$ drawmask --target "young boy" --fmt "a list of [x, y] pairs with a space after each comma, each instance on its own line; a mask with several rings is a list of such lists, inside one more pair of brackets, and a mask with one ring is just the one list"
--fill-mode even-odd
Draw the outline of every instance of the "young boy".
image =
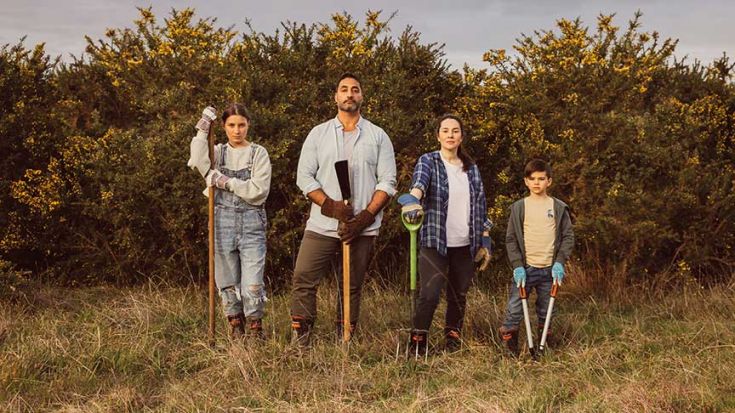
[[500, 330], [504, 346], [514, 356], [519, 355], [518, 340], [518, 331], [523, 318], [523, 311], [518, 287], [525, 286], [529, 295], [535, 287], [537, 296], [536, 307], [539, 339], [546, 319], [552, 283], [561, 284], [564, 274], [564, 265], [574, 247], [574, 237], [570, 216], [569, 207], [561, 201], [548, 195], [547, 191], [552, 182], [550, 166], [544, 160], [534, 159], [525, 164], [524, 181], [529, 190], [528, 196], [512, 204], [506, 235], [506, 247], [509, 260], [513, 268], [513, 282], [510, 286], [510, 293], [505, 320]]

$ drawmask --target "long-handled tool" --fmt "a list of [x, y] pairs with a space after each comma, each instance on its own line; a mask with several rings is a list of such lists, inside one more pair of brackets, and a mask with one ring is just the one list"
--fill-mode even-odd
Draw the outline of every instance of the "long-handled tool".
[[[343, 292], [342, 319], [343, 343], [347, 343], [350, 341], [351, 333], [350, 300], [350, 246], [347, 242], [342, 242], [343, 270]], [[351, 197], [351, 189], [349, 175], [348, 160], [335, 161], [335, 169], [344, 202], [348, 204]]]
[[[417, 285], [417, 251], [418, 245], [417, 238], [417, 234], [423, 222], [423, 215], [421, 215], [419, 221], [415, 223], [409, 223], [401, 213], [401, 220], [404, 226], [409, 232], [410, 241], [409, 266], [409, 283], [411, 299], [411, 310], [409, 319], [415, 314], [418, 296]], [[396, 359], [400, 353], [400, 345], [401, 341], [400, 336], [401, 331], [407, 330], [399, 330], [399, 336], [397, 340], [396, 353]], [[410, 356], [408, 353], [410, 348], [411, 334], [408, 328], [409, 333], [406, 348], [406, 356]], [[419, 349], [416, 345], [414, 357], [419, 358]], [[428, 354], [428, 342], [424, 356], [425, 359]]]
[[533, 359], [535, 359], [536, 355], [534, 347], [532, 334], [529, 314], [527, 298], [528, 298], [527, 293], [525, 286], [521, 285], [519, 288], [519, 293], [522, 304], [526, 332], [529, 351]]
[[[215, 222], [214, 218], [215, 202], [215, 186], [210, 186], [208, 191], [208, 262], [209, 272], [208, 276], [209, 302], [209, 323], [208, 340], [210, 347], [214, 347], [215, 343], [215, 268], [214, 260], [215, 244]], [[214, 134], [212, 133], [213, 123], [209, 125], [208, 138], [208, 149], [210, 164], [214, 168]]]
[[543, 355], [544, 349], [545, 349], [546, 341], [552, 315], [555, 299], [558, 289], [558, 283], [554, 280], [551, 291], [550, 295], [550, 299], [545, 322], [540, 342], [538, 351], [539, 355]]

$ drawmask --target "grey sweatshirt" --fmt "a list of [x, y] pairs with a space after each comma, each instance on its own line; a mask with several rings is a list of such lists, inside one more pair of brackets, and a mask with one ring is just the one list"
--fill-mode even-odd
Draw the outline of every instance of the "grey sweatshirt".
[[[513, 268], [522, 267], [526, 265], [523, 228], [524, 224], [525, 209], [523, 199], [514, 202], [511, 206], [511, 211], [506, 233], [506, 248], [509, 260]], [[564, 264], [569, 257], [574, 247], [574, 235], [568, 206], [564, 202], [552, 197], [554, 204], [555, 223], [556, 231], [554, 246], [554, 256], [553, 261]]]

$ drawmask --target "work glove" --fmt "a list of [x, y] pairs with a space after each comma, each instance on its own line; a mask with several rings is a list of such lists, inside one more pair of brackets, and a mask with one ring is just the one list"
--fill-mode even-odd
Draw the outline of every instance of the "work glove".
[[513, 277], [517, 287], [525, 287], [526, 281], [526, 271], [524, 267], [516, 267], [513, 271]]
[[406, 222], [412, 224], [416, 224], [420, 222], [422, 217], [424, 213], [423, 208], [416, 197], [411, 194], [408, 193], [400, 195], [397, 201], [401, 206], [402, 204], [401, 213]]
[[481, 261], [481, 263], [479, 267], [479, 271], [484, 271], [489, 264], [491, 256], [492, 250], [492, 242], [489, 236], [482, 236], [482, 246], [478, 250], [474, 258], [474, 262], [477, 263]]
[[215, 107], [209, 106], [203, 110], [201, 119], [196, 123], [196, 129], [204, 132], [208, 132], [212, 121], [216, 120], [217, 117]]
[[561, 285], [565, 274], [564, 273], [564, 265], [558, 262], [555, 262], [552, 267], [552, 277], [555, 283], [559, 285]]
[[227, 184], [230, 179], [231, 178], [223, 174], [219, 170], [214, 169], [209, 171], [205, 177], [206, 182], [208, 187], [216, 186], [217, 188], [225, 190], [229, 190]]
[[335, 201], [328, 197], [326, 197], [321, 207], [321, 211], [322, 215], [332, 218], [334, 218], [341, 222], [346, 222], [354, 217], [354, 213], [351, 205], [342, 201]]
[[338, 235], [342, 241], [349, 244], [361, 234], [363, 230], [373, 223], [375, 220], [375, 216], [366, 209], [359, 213], [352, 220], [342, 223], [338, 227]]

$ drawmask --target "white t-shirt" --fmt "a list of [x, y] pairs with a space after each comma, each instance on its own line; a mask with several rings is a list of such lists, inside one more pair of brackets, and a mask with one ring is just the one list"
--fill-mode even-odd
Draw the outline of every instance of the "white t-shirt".
[[463, 165], [454, 165], [449, 163], [442, 157], [443, 162], [447, 173], [449, 190], [449, 194], [446, 229], [447, 233], [447, 247], [462, 247], [470, 244], [469, 232], [470, 206], [470, 191], [468, 174], [463, 169]]

